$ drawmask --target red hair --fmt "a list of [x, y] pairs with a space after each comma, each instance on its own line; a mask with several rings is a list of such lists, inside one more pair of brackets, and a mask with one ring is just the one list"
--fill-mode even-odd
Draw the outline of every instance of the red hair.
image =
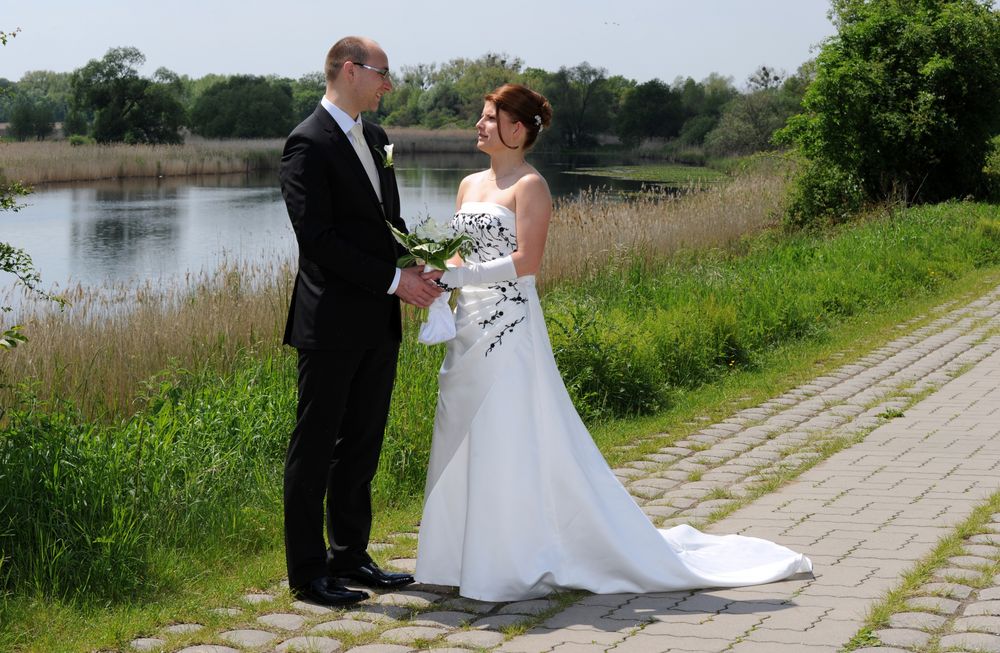
[[[505, 84], [484, 96], [484, 100], [494, 104], [498, 113], [502, 110], [509, 114], [514, 120], [525, 126], [527, 133], [524, 144], [524, 150], [529, 149], [535, 142], [542, 129], [549, 126], [552, 118], [552, 109], [547, 99], [540, 94], [522, 85], [516, 84]], [[502, 133], [498, 130], [501, 142], [508, 148], [515, 149], [503, 140]]]

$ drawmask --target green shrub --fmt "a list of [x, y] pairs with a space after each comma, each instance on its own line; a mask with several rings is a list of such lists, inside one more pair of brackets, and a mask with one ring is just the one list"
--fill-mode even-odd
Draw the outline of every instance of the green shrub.
[[826, 160], [819, 159], [808, 162], [797, 175], [789, 195], [785, 217], [785, 224], [794, 227], [803, 227], [813, 225], [836, 224], [844, 222], [861, 210], [865, 201], [865, 194], [860, 180], [852, 173]]
[[547, 317], [554, 354], [569, 393], [584, 420], [591, 421], [650, 413], [662, 405], [664, 385], [660, 368], [655, 362], [655, 348], [649, 346], [645, 339], [631, 327], [627, 316], [597, 313], [586, 301], [568, 303], [561, 309], [550, 309]]
[[71, 146], [91, 145], [96, 143], [95, 139], [91, 137], [79, 134], [74, 134], [69, 136], [68, 141]]

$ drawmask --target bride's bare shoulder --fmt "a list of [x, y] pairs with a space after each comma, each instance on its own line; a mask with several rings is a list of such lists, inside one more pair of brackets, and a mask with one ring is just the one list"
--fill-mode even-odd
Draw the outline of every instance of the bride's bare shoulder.
[[483, 170], [473, 173], [472, 173], [463, 178], [459, 185], [456, 198], [456, 208], [460, 207], [463, 202], [466, 195], [470, 190], [482, 182], [489, 170]]
[[522, 176], [518, 181], [518, 195], [527, 196], [534, 198], [547, 198], [551, 201], [551, 194], [547, 183], [544, 177], [536, 170], [533, 168], [529, 172]]

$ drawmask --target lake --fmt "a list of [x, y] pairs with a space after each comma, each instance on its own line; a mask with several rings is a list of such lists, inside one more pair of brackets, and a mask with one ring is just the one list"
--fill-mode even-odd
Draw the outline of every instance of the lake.
[[[263, 174], [116, 180], [41, 186], [24, 199], [25, 209], [0, 216], [0, 240], [24, 249], [32, 258], [46, 288], [56, 289], [78, 284], [86, 286], [135, 285], [149, 281], [167, 283], [191, 273], [211, 272], [223, 262], [248, 262], [292, 259], [297, 250], [274, 170]], [[444, 221], [454, 213], [454, 196], [460, 179], [487, 164], [486, 156], [476, 153], [467, 155], [397, 155], [396, 170], [404, 218], [410, 223], [426, 215]], [[635, 190], [640, 184], [567, 173], [576, 167], [596, 164], [593, 160], [560, 161], [540, 159], [533, 161], [546, 178], [555, 197], [570, 197], [589, 187], [608, 187], [620, 190]], [[13, 277], [0, 278], [0, 295], [11, 286]]]

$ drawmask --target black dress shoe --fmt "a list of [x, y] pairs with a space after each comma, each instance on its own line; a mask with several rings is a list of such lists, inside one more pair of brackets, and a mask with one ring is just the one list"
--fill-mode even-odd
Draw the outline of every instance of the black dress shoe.
[[291, 589], [293, 597], [306, 601], [326, 606], [340, 606], [349, 605], [368, 599], [368, 593], [348, 589], [336, 583], [332, 577], [322, 577], [313, 580], [305, 586]]
[[331, 571], [331, 576], [340, 579], [349, 579], [367, 587], [378, 589], [391, 589], [401, 587], [413, 583], [414, 579], [411, 574], [386, 572], [381, 569], [373, 562], [369, 562], [352, 569]]

